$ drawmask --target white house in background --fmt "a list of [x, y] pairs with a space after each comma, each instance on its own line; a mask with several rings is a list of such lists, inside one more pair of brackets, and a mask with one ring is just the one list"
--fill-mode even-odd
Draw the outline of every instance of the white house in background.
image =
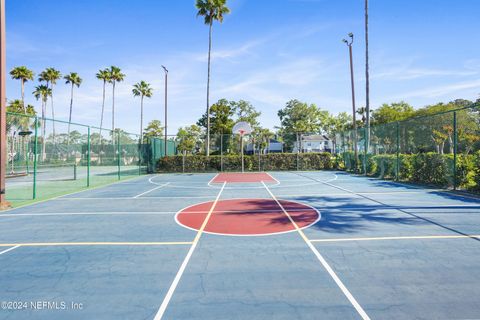
[[[270, 139], [269, 142], [268, 146], [263, 150], [262, 149], [262, 153], [266, 154], [267, 153], [279, 153], [283, 152], [283, 142], [280, 142], [274, 139]], [[245, 145], [245, 154], [254, 154], [255, 149], [256, 145], [255, 147], [252, 143]]]
[[302, 135], [300, 143], [300, 149], [297, 141], [295, 141], [293, 151], [294, 153], [299, 151], [304, 153], [313, 152], [332, 152], [333, 148], [333, 144], [331, 140], [327, 136], [323, 135]]

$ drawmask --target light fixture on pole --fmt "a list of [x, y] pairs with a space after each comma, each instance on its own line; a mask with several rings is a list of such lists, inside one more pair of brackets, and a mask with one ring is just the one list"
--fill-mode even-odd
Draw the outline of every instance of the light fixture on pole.
[[168, 149], [167, 142], [167, 135], [168, 137], [167, 128], [167, 119], [168, 121], [167, 114], [167, 101], [168, 79], [168, 69], [164, 66], [162, 65], [163, 70], [164, 68], [165, 76], [165, 117], [164, 121], [165, 125], [165, 130], [164, 134], [165, 138], [164, 143], [164, 156], [167, 156]]

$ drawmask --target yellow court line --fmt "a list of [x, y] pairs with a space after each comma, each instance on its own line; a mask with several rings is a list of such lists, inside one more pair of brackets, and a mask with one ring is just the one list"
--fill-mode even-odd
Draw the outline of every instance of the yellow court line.
[[342, 238], [334, 239], [336, 238], [322, 239], [311, 239], [310, 242], [335, 242], [358, 241], [367, 241], [390, 240], [404, 240], [427, 239], [450, 239], [473, 238], [480, 238], [480, 235], [440, 235], [438, 236], [403, 236], [381, 237], [376, 237], [354, 238]]
[[0, 247], [20, 246], [25, 247], [30, 247], [53, 246], [151, 246], [174, 245], [191, 245], [193, 242], [52, 242], [48, 243], [0, 243]]
[[311, 242], [302, 230], [277, 198], [271, 191], [266, 184], [262, 180], [262, 184], [273, 199], [282, 210], [305, 242], [334, 281], [342, 292], [346, 297], [358, 313], [363, 320], [370, 320], [369, 316], [344, 284], [324, 258]]

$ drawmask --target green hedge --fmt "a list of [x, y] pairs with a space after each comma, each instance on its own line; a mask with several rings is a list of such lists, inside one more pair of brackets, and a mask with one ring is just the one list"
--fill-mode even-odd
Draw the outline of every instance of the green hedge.
[[[398, 181], [410, 182], [441, 187], [450, 187], [454, 186], [453, 154], [439, 154], [431, 152], [430, 153], [408, 154], [400, 154], [398, 160], [399, 164]], [[352, 152], [333, 156], [328, 153], [274, 153], [261, 156], [260, 167], [261, 171], [327, 170], [333, 169], [353, 171], [355, 160]], [[222, 170], [222, 156], [214, 155], [208, 157], [200, 155], [189, 155], [185, 156], [173, 156], [162, 158], [157, 162], [157, 172], [182, 172], [184, 163], [185, 172], [217, 172]], [[456, 183], [459, 188], [472, 191], [480, 192], [480, 151], [474, 154], [468, 155], [459, 154], [457, 158]], [[396, 179], [397, 173], [397, 154], [370, 155], [366, 157], [367, 175], [384, 179]], [[241, 171], [241, 155], [224, 155], [223, 160], [223, 171]], [[245, 155], [245, 171], [259, 171], [259, 160], [258, 155]], [[359, 172], [363, 172], [363, 164], [366, 158], [359, 153]]]
[[[186, 156], [173, 156], [161, 158], [157, 163], [157, 172], [213, 172], [222, 170], [222, 160], [223, 162], [223, 171], [241, 171], [241, 155], [226, 155], [222, 157], [217, 155], [212, 155], [208, 157], [201, 155], [188, 155]], [[281, 171], [304, 170], [328, 170], [338, 168], [335, 164], [336, 160], [330, 153], [306, 153], [302, 154], [286, 153], [273, 153], [260, 156], [260, 169], [264, 171]], [[259, 159], [258, 155], [244, 155], [244, 165], [246, 171], [259, 171]]]
[[[452, 154], [439, 154], [432, 152], [427, 153], [411, 154], [399, 154], [398, 180], [403, 181], [442, 187], [453, 187], [454, 183], [454, 158]], [[457, 155], [456, 181], [457, 187], [467, 190], [476, 191], [480, 191], [480, 151], [476, 153], [468, 155], [461, 154]], [[397, 174], [397, 158], [396, 154], [383, 154], [381, 155], [367, 155], [367, 175], [385, 179], [395, 179]], [[342, 165], [346, 164], [346, 171], [354, 172], [354, 157], [352, 151], [347, 154], [341, 155]], [[359, 154], [359, 171], [363, 173], [364, 156]]]

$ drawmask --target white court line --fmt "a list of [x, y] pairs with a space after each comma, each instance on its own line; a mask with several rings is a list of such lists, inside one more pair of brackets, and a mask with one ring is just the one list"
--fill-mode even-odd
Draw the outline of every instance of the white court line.
[[0, 251], [0, 255], [1, 255], [17, 248], [21, 246], [20, 245], [16, 245], [12, 247], [3, 251]]
[[206, 184], [209, 186], [211, 186], [211, 184], [215, 179], [219, 174], [220, 176], [220, 173], [218, 173]]
[[341, 290], [353, 306], [357, 311], [363, 320], [370, 320], [370, 318], [364, 310], [350, 292], [339, 278], [334, 271], [323, 257], [306, 236], [280, 202], [270, 190], [267, 185], [262, 182], [264, 186], [270, 195], [276, 202], [288, 218], [300, 235], [305, 242], [315, 255], [320, 262], [330, 275], [337, 285]]
[[480, 238], [480, 235], [442, 235], [440, 236], [403, 236], [381, 237], [376, 237], [354, 238], [340, 238], [334, 239], [336, 238], [322, 239], [310, 239], [311, 242], [336, 242], [359, 241], [367, 241], [390, 240], [404, 240], [427, 239], [451, 239], [474, 238]]
[[66, 216], [70, 215], [74, 216], [79, 215], [133, 215], [131, 216], [140, 215], [165, 215], [178, 213], [175, 211], [149, 212], [134, 212], [128, 211], [130, 212], [70, 212], [72, 213], [65, 212], [61, 212], [55, 213], [51, 212], [37, 213], [18, 213], [0, 214], [0, 217], [25, 217], [46, 216]]
[[20, 246], [25, 247], [43, 247], [66, 246], [159, 246], [190, 245], [192, 242], [52, 242], [48, 243], [48, 242], [43, 243], [39, 242], [34, 242], [30, 243], [0, 243], [0, 247], [15, 246], [14, 248], [11, 248], [5, 251], [6, 252]]
[[226, 184], [226, 182], [224, 182], [214, 202], [211, 207], [209, 212], [205, 218], [202, 225], [199, 229], [188, 252], [179, 269], [159, 309], [154, 318], [154, 320], [158, 320], [162, 319], [168, 305], [179, 282], [193, 253], [208, 222], [217, 203], [218, 202]]
[[138, 198], [130, 197], [80, 197], [76, 198], [72, 197], [55, 199], [50, 199], [56, 201], [68, 200], [66, 201], [73, 200], [142, 200], [163, 199], [200, 199], [215, 198], [214, 194], [211, 196], [167, 196], [157, 197], [159, 196], [153, 197], [142, 197]]
[[147, 194], [164, 187], [170, 184], [170, 182], [168, 182], [162, 185], [158, 185], [158, 186], [147, 191], [139, 194], [133, 197], [135, 199]]

